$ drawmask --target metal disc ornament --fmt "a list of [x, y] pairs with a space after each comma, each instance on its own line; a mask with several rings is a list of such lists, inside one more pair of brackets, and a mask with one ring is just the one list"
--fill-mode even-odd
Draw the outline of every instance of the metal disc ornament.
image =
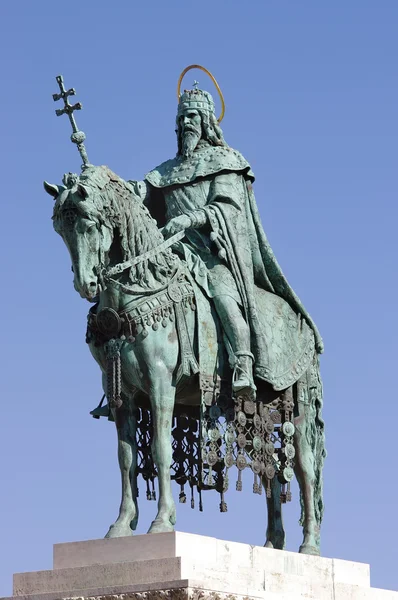
[[207, 462], [209, 466], [213, 466], [217, 463], [218, 459], [217, 453], [214, 451], [210, 451], [207, 455]]
[[291, 436], [294, 434], [295, 430], [294, 424], [292, 422], [288, 421], [286, 421], [282, 426], [282, 430], [285, 436]]
[[242, 470], [247, 466], [247, 462], [245, 456], [242, 455], [244, 454], [239, 454], [236, 461], [237, 468], [240, 470]]
[[247, 441], [245, 435], [242, 433], [238, 435], [237, 440], [238, 445], [240, 448], [244, 448], [247, 444]]
[[275, 475], [275, 469], [272, 465], [268, 464], [267, 464], [265, 468], [265, 474], [268, 479], [273, 479]]
[[237, 417], [238, 423], [243, 427], [246, 425], [247, 421], [247, 419], [245, 413], [241, 411], [239, 411]]
[[269, 420], [268, 419], [265, 423], [265, 430], [270, 434], [274, 432], [274, 425], [273, 421]]
[[259, 474], [261, 471], [261, 465], [260, 461], [256, 460], [254, 460], [251, 465], [251, 467], [253, 471], [255, 474]]
[[253, 418], [253, 423], [256, 429], [260, 429], [261, 427], [262, 422], [261, 418], [257, 413]]
[[96, 319], [98, 327], [102, 333], [106, 335], [106, 336], [115, 337], [117, 336], [120, 330], [121, 326], [121, 320], [118, 314], [114, 309], [110, 308], [102, 308], [98, 313]]
[[292, 468], [290, 467], [285, 467], [283, 470], [282, 474], [284, 479], [286, 482], [290, 482], [293, 478], [294, 476], [294, 472]]
[[267, 455], [271, 456], [274, 454], [275, 450], [274, 446], [271, 442], [267, 442], [265, 445], [265, 451]]
[[216, 442], [220, 437], [220, 433], [218, 429], [217, 428], [213, 428], [209, 430], [209, 437], [211, 441]]
[[293, 445], [294, 444], [287, 443], [284, 449], [285, 457], [291, 460], [294, 458], [296, 453], [295, 448]]
[[226, 443], [231, 444], [235, 441], [235, 435], [233, 431], [230, 430], [226, 432], [224, 438], [225, 436], [225, 439]]
[[255, 413], [256, 405], [254, 401], [252, 400], [245, 400], [244, 403], [244, 409], [247, 414], [251, 415]]
[[225, 466], [229, 468], [233, 466], [234, 464], [234, 458], [232, 454], [228, 453], [225, 456], [224, 460]]
[[170, 284], [167, 289], [169, 297], [173, 302], [177, 303], [181, 302], [182, 298], [182, 292], [178, 284]]
[[262, 447], [262, 441], [260, 437], [259, 436], [255, 436], [253, 439], [253, 447], [255, 451], [260, 452]]

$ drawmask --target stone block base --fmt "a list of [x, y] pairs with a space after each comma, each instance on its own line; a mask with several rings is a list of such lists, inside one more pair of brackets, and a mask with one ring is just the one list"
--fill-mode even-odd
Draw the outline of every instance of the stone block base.
[[245, 600], [249, 599], [280, 600], [398, 600], [398, 592], [370, 588], [369, 565], [328, 558], [308, 556], [184, 533], [176, 532], [59, 544], [54, 546], [53, 570], [15, 574], [13, 597], [6, 600], [58, 600], [76, 598], [95, 600]]

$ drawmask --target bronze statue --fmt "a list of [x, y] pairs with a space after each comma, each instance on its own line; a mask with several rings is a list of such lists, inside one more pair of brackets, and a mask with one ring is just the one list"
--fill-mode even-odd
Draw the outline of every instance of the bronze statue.
[[197, 87], [178, 94], [176, 157], [151, 170], [143, 181], [124, 181], [106, 167], [90, 166], [84, 146], [84, 134], [78, 130], [72, 113], [82, 105], [70, 105], [61, 77], [59, 83], [65, 108], [73, 127], [72, 141], [77, 144], [84, 160], [81, 175], [65, 174], [62, 187], [45, 183], [45, 188], [54, 198], [54, 228], [62, 237], [71, 255], [75, 287], [82, 297], [94, 303], [88, 316], [87, 343], [102, 372], [107, 404], [93, 411], [94, 417], [106, 416], [116, 422], [119, 441], [119, 463], [122, 474], [122, 501], [117, 521], [108, 529], [108, 538], [131, 534], [137, 523], [137, 474], [142, 474], [147, 483], [147, 498], [155, 498], [154, 481], [157, 476], [159, 487], [158, 513], [148, 532], [172, 531], [175, 523], [175, 507], [171, 492], [171, 477], [181, 486], [180, 501], [186, 501], [185, 486], [189, 486], [193, 505], [195, 487], [200, 495], [204, 489], [216, 489], [220, 494], [220, 510], [226, 511], [225, 493], [230, 483], [231, 467], [237, 466], [237, 490], [242, 488], [242, 470], [252, 469], [254, 492], [260, 494], [264, 485], [268, 507], [267, 547], [283, 548], [285, 541], [280, 504], [290, 499], [290, 482], [295, 471], [300, 486], [304, 539], [299, 551], [319, 555], [322, 514], [322, 469], [325, 456], [321, 382], [317, 355], [324, 349], [317, 328], [284, 277], [261, 226], [252, 186], [255, 178], [247, 161], [226, 143], [220, 125], [225, 105], [217, 83], [209, 72], [195, 64], [211, 76], [222, 98], [222, 116], [217, 120], [211, 95]]

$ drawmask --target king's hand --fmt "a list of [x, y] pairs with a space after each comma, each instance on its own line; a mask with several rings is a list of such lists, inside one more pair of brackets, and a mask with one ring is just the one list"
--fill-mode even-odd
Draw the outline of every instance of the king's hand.
[[174, 235], [191, 227], [191, 220], [189, 216], [184, 214], [170, 220], [163, 228], [162, 233], [165, 239], [167, 239]]

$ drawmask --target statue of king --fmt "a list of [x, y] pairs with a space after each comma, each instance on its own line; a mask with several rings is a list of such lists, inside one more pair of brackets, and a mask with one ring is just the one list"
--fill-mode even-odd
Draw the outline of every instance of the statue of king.
[[225, 339], [234, 371], [233, 389], [235, 393], [245, 391], [255, 392], [254, 376], [269, 382], [267, 358], [267, 341], [256, 301], [256, 287], [271, 292], [285, 299], [296, 312], [302, 315], [314, 331], [317, 351], [322, 353], [323, 345], [318, 330], [297, 296], [286, 280], [274, 256], [262, 227], [252, 187], [254, 176], [249, 164], [241, 154], [227, 144], [215, 113], [215, 105], [212, 97], [208, 92], [195, 88], [180, 94], [176, 121], [177, 149], [176, 157], [161, 164], [147, 174], [144, 180], [132, 182], [166, 238], [184, 230], [186, 239], [181, 247], [196, 281], [212, 301], [222, 324]]

